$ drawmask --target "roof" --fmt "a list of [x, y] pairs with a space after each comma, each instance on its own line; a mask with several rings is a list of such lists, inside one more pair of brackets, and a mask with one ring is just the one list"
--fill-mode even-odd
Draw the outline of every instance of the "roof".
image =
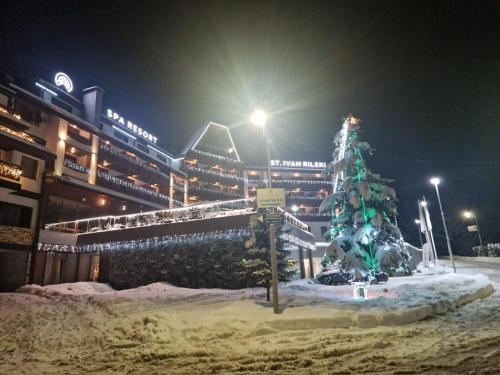
[[210, 128], [215, 126], [224, 128], [227, 132], [230, 141], [236, 155], [238, 161], [241, 161], [232, 137], [230, 131], [229, 127], [224, 125], [213, 122], [209, 122], [209, 123], [200, 128], [188, 142], [185, 147], [181, 152], [180, 156], [184, 156], [191, 150], [195, 149], [198, 144], [203, 137]]

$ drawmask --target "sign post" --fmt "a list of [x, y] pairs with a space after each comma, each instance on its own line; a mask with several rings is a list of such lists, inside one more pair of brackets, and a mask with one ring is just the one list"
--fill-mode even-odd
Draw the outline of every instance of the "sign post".
[[269, 188], [267, 189], [257, 189], [257, 208], [264, 208], [268, 209], [268, 213], [265, 214], [264, 218], [264, 222], [269, 224], [269, 231], [270, 249], [271, 261], [272, 281], [271, 279], [273, 302], [273, 313], [279, 314], [278, 284], [276, 241], [276, 224], [280, 224], [282, 219], [280, 214], [274, 212], [274, 208], [279, 207], [285, 208], [285, 190], [282, 188]]

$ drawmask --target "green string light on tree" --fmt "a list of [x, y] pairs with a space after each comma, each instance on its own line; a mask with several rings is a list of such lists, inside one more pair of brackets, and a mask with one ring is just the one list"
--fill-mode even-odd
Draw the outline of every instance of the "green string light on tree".
[[409, 257], [404, 248], [400, 231], [388, 218], [396, 216], [396, 195], [394, 189], [387, 185], [393, 181], [372, 172], [367, 168], [364, 155], [371, 154], [373, 150], [368, 143], [360, 140], [358, 135], [359, 127], [359, 120], [350, 115], [345, 120], [342, 130], [337, 134], [334, 140], [335, 149], [333, 153], [333, 160], [328, 166], [326, 171], [332, 178], [334, 185], [332, 194], [321, 204], [320, 211], [331, 213], [330, 229], [327, 233], [327, 240], [331, 241], [328, 252], [340, 260], [343, 268], [362, 274], [373, 273], [381, 270], [391, 273], [401, 269], [408, 270], [405, 262]]

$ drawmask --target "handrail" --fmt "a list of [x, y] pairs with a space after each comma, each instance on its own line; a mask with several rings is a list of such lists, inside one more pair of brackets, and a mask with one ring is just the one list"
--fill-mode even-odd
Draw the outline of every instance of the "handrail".
[[303, 231], [310, 232], [309, 227], [308, 225], [303, 222], [287, 212], [283, 209], [279, 207], [278, 208], [278, 212], [284, 214], [285, 220], [287, 222], [303, 230]]
[[122, 215], [112, 215], [54, 223], [46, 224], [45, 229], [62, 232], [85, 233], [98, 232], [150, 225], [171, 223], [173, 222], [199, 220], [221, 216], [225, 216], [229, 213], [238, 214], [252, 213], [255, 211], [253, 205], [255, 198], [246, 198], [227, 201], [222, 201], [169, 209]]

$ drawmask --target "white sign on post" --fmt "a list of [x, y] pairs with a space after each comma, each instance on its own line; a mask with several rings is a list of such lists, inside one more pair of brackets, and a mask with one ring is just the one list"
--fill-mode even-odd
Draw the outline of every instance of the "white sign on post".
[[279, 207], [284, 208], [286, 207], [285, 198], [285, 189], [281, 188], [273, 188], [269, 189], [257, 189], [257, 208], [274, 208]]

